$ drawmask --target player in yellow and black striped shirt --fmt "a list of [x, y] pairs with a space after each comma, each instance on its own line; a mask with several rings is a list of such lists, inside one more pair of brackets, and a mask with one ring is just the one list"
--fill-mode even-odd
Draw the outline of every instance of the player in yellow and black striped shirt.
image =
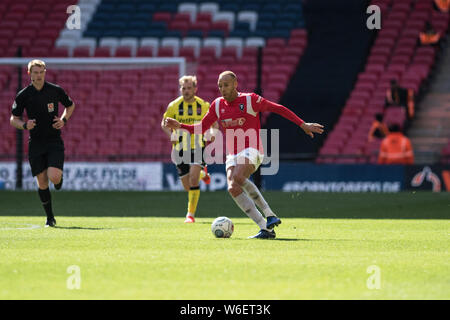
[[[199, 182], [202, 178], [208, 185], [210, 180], [203, 157], [203, 152], [205, 145], [204, 135], [198, 134], [193, 134], [189, 136], [188, 132], [174, 131], [164, 126], [164, 119], [168, 117], [176, 119], [181, 123], [192, 124], [200, 122], [209, 109], [209, 103], [196, 96], [197, 88], [197, 80], [195, 76], [184, 76], [179, 79], [181, 96], [169, 103], [167, 110], [164, 114], [161, 126], [170, 139], [173, 145], [173, 151], [178, 157], [172, 157], [172, 159], [182, 159], [186, 152], [190, 153], [190, 162], [185, 162], [175, 163], [177, 167], [178, 173], [184, 188], [188, 193], [188, 208], [185, 223], [191, 223], [195, 222], [195, 214], [200, 195]], [[217, 128], [217, 124], [212, 125]]]

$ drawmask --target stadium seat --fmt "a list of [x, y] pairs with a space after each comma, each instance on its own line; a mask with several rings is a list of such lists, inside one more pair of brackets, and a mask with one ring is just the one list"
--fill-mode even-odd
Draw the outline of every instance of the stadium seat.
[[[224, 46], [223, 50], [230, 50], [231, 53], [230, 47], [231, 49], [235, 51], [236, 58], [240, 59], [242, 57], [243, 49], [244, 44], [243, 39], [237, 38], [229, 38], [224, 40]], [[223, 51], [222, 54], [223, 56]]]
[[217, 58], [221, 56], [222, 46], [223, 48], [223, 43], [222, 39], [218, 38], [205, 38], [203, 41], [203, 48], [210, 47], [214, 48], [215, 52], [215, 57]]
[[[217, 88], [217, 73], [231, 67], [238, 73], [243, 85], [252, 90], [256, 87], [256, 68], [257, 46], [265, 47], [270, 37], [267, 33], [258, 38], [260, 20], [270, 19], [271, 28], [277, 17], [291, 21], [292, 11], [297, 11], [300, 5], [286, 0], [282, 5], [277, 3], [270, 5], [267, 1], [259, 2], [239, 3], [235, 1], [227, 3], [194, 1], [190, 2], [136, 1], [125, 2], [116, 0], [80, 0], [78, 4], [83, 12], [81, 30], [69, 30], [64, 26], [67, 19], [66, 4], [43, 1], [38, 4], [23, 4], [10, 12], [3, 13], [3, 6], [8, 12], [11, 6], [0, 4], [0, 55], [14, 54], [16, 48], [11, 48], [11, 43], [24, 45], [24, 54], [39, 55], [49, 52], [46, 56], [65, 57], [114, 57], [182, 56], [197, 64], [198, 77], [213, 74], [213, 78], [207, 80], [204, 95], [212, 99], [219, 95]], [[115, 107], [119, 110], [126, 100], [138, 105], [144, 101], [157, 101], [158, 105], [142, 110], [158, 119], [153, 125], [158, 126], [161, 110], [159, 104], [164, 105], [178, 93], [177, 84], [178, 70], [164, 71], [169, 68], [154, 68], [152, 72], [130, 73], [89, 71], [47, 75], [69, 90], [80, 106], [116, 102]], [[280, 53], [272, 56], [276, 61], [272, 78], [281, 84], [269, 86], [268, 95], [277, 100], [285, 89], [288, 80], [306, 45], [306, 30], [283, 30], [280, 34], [289, 34], [289, 47], [284, 54], [288, 57], [279, 64]], [[99, 109], [107, 118], [108, 127], [99, 127], [104, 136], [112, 131], [110, 125], [117, 117], [113, 110]], [[81, 152], [87, 155], [94, 152], [92, 148], [74, 147], [69, 143], [71, 152]], [[0, 74], [0, 86], [14, 81]], [[68, 139], [81, 144], [79, 135], [69, 135]], [[78, 114], [80, 123], [86, 124], [89, 118]], [[135, 149], [136, 145], [127, 147], [120, 145], [118, 151]], [[172, 34], [178, 39], [171, 43], [164, 40]], [[113, 84], [118, 82], [123, 89], [115, 93]], [[104, 146], [96, 139], [95, 145], [104, 151]], [[90, 108], [79, 108], [91, 116]], [[164, 91], [155, 84], [162, 81]], [[146, 95], [134, 89], [139, 87]], [[163, 151], [163, 146], [158, 145], [158, 150]], [[404, 81], [413, 81], [406, 76]], [[193, 34], [195, 39], [186, 37]], [[233, 38], [230, 34], [239, 36]]]
[[153, 16], [153, 21], [162, 22], [166, 23], [166, 25], [168, 25], [172, 19], [172, 14], [169, 12], [156, 12]]
[[131, 56], [135, 56], [139, 45], [139, 41], [137, 38], [131, 37], [124, 37], [119, 40], [119, 47], [123, 48], [124, 47], [129, 47], [131, 51]]
[[202, 13], [207, 13], [212, 17], [213, 17], [215, 13], [219, 11], [219, 6], [217, 3], [209, 2], [204, 2], [206, 3], [201, 3], [199, 6], [199, 12]]
[[156, 56], [159, 48], [159, 44], [160, 42], [158, 38], [150, 37], [151, 38], [145, 37], [140, 40], [140, 48], [144, 48], [142, 47], [148, 48], [152, 48], [152, 56]]
[[195, 61], [197, 57], [195, 52], [195, 48], [193, 47], [182, 47], [179, 51], [179, 56], [181, 57], [185, 57], [187, 62], [193, 62]]
[[158, 50], [157, 56], [160, 57], [174, 57], [174, 47], [170, 46], [164, 47], [161, 46]]
[[160, 51], [158, 52], [161, 52], [161, 50], [169, 52], [168, 51], [164, 49], [168, 48], [172, 48], [173, 53], [172, 56], [178, 56], [179, 51], [180, 47], [180, 39], [178, 38], [166, 37], [168, 38], [162, 38], [160, 44]]
[[110, 54], [111, 56], [114, 55], [116, 49], [119, 45], [120, 41], [119, 38], [113, 37], [104, 37], [99, 40], [99, 47], [106, 47], [110, 49]]
[[111, 48], [109, 47], [97, 47], [94, 52], [94, 57], [111, 57]]
[[[227, 31], [232, 30], [234, 29], [235, 17], [235, 13], [231, 11], [220, 11], [213, 14], [212, 19], [213, 25], [219, 25], [227, 26]], [[221, 23], [226, 22], [226, 25]]]
[[196, 3], [180, 3], [178, 6], [178, 12], [181, 13], [186, 13], [188, 14], [190, 18], [190, 22], [192, 23], [196, 20], [197, 16], [198, 6]]
[[117, 47], [114, 55], [116, 56], [114, 57], [132, 57], [133, 55], [133, 51], [132, 47], [126, 46], [121, 46]]
[[200, 39], [198, 38], [187, 38], [189, 37], [182, 39], [181, 44], [181, 48], [193, 48], [194, 52], [194, 57], [197, 58], [199, 57], [200, 53], [201, 46], [202, 44]]
[[242, 22], [247, 22], [249, 25], [251, 31], [255, 31], [256, 29], [258, 19], [258, 15], [257, 12], [253, 11], [242, 11], [238, 13], [237, 17], [237, 21]]
[[87, 46], [78, 46], [73, 49], [73, 53], [72, 56], [75, 57], [88, 57], [92, 56], [91, 52], [91, 48]]
[[137, 57], [150, 57], [157, 56], [153, 53], [156, 51], [154, 47], [145, 46], [143, 47], [139, 47], [136, 54]]

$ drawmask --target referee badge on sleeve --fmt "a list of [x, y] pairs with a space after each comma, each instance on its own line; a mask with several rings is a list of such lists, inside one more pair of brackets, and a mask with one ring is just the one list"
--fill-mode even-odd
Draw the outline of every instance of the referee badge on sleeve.
[[17, 108], [17, 104], [15, 100], [12, 106], [12, 108], [13, 110]]
[[54, 104], [53, 103], [49, 103], [48, 105], [47, 103], [48, 111], [49, 113], [54, 111]]

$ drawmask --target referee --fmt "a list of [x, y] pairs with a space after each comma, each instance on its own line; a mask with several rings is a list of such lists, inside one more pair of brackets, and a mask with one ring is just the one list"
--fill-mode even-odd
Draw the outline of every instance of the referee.
[[[52, 210], [51, 196], [49, 188], [49, 179], [58, 191], [62, 186], [63, 180], [64, 146], [60, 130], [66, 123], [73, 113], [75, 106], [71, 99], [62, 88], [45, 80], [46, 66], [44, 61], [38, 60], [33, 60], [28, 63], [28, 73], [31, 78], [31, 84], [26, 87], [19, 92], [16, 97], [12, 107], [12, 115], [10, 119], [11, 125], [18, 129], [30, 130], [29, 143], [29, 162], [31, 167], [32, 175], [37, 178], [38, 192], [41, 201], [47, 216], [46, 227], [54, 227], [56, 223]], [[60, 118], [58, 116], [58, 104], [61, 103], [65, 108]], [[28, 119], [25, 123], [21, 118], [25, 108]]]

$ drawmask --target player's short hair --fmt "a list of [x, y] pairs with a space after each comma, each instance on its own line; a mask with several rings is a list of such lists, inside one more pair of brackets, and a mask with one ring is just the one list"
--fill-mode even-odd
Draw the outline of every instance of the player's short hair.
[[231, 71], [227, 70], [229, 71], [225, 71], [223, 72], [219, 75], [219, 79], [224, 76], [228, 75], [232, 77], [235, 80], [237, 80], [237, 77], [235, 73]]
[[396, 123], [394, 123], [389, 126], [389, 131], [392, 132], [402, 132], [402, 129], [400, 125]]
[[380, 122], [384, 121], [383, 120], [383, 116], [384, 117], [383, 113], [376, 113], [375, 115], [375, 119]]
[[33, 66], [43, 67], [45, 70], [46, 66], [46, 65], [44, 61], [36, 59], [32, 60], [28, 63], [28, 73], [31, 73], [31, 70]]
[[197, 87], [197, 80], [196, 76], [190, 75], [185, 75], [179, 79], [179, 85], [181, 86], [186, 82], [191, 81], [193, 83], [194, 87]]

